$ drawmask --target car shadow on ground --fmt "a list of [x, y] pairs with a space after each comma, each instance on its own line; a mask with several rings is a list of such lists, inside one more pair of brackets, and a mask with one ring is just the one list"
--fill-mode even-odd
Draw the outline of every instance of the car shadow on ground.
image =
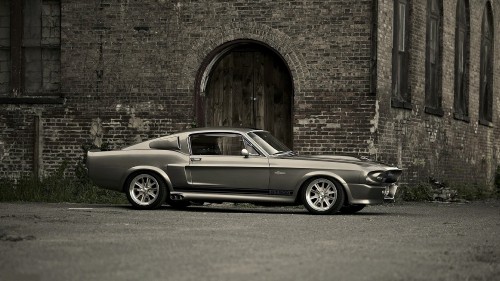
[[[210, 206], [191, 206], [184, 208], [174, 208], [170, 206], [164, 206], [160, 209], [171, 211], [188, 212], [218, 213], [236, 213], [259, 214], [281, 214], [304, 215], [313, 215], [305, 209], [300, 207], [263, 207], [259, 206], [251, 207], [246, 206], [244, 207], [223, 207], [208, 205]], [[344, 214], [338, 213], [334, 215], [355, 216], [392, 216], [396, 214], [381, 212], [372, 212], [368, 211], [363, 211], [353, 214]], [[397, 215], [401, 215], [399, 212]]]
[[[158, 209], [153, 211], [158, 211], [204, 213], [231, 213], [264, 214], [278, 214], [301, 215], [311, 215], [305, 208], [297, 206], [284, 206], [268, 207], [247, 205], [241, 206], [237, 206], [225, 205], [219, 206], [212, 204], [213, 205], [197, 206], [191, 206], [183, 208], [174, 208], [168, 205], [164, 205]], [[338, 213], [333, 215], [353, 217], [390, 217], [394, 216], [413, 217], [425, 216], [424, 214], [403, 212], [399, 209], [388, 208], [387, 212], [383, 212], [376, 210], [371, 211], [369, 207], [359, 212], [352, 214], [346, 214]], [[82, 209], [108, 209], [107, 212], [119, 212], [118, 209], [130, 211], [143, 212], [135, 209], [129, 205], [121, 205], [94, 204], [90, 205], [79, 205], [79, 207], [88, 207]], [[151, 212], [151, 210], [145, 210], [145, 212]], [[117, 211], [108, 210], [110, 209], [113, 209]]]

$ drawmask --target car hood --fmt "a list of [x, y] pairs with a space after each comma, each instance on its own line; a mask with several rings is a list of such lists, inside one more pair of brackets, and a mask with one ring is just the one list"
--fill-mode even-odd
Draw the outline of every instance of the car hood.
[[284, 158], [292, 160], [296, 160], [317, 161], [326, 162], [349, 163], [356, 164], [362, 166], [378, 166], [386, 168], [396, 168], [394, 166], [379, 162], [371, 160], [367, 158], [363, 157], [359, 157], [340, 155], [289, 155], [287, 156], [281, 156], [278, 158]]
[[363, 161], [364, 162], [368, 161], [368, 159], [365, 159], [351, 156], [335, 155], [313, 155], [309, 156], [296, 156], [305, 160], [314, 160], [333, 161], [340, 161], [355, 162], [359, 162]]

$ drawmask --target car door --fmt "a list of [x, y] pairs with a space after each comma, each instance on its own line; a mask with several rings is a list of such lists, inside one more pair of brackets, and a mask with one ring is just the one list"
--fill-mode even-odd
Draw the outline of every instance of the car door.
[[[203, 133], [191, 135], [189, 138], [191, 153], [188, 169], [190, 176], [190, 188], [200, 192], [216, 192], [227, 193], [250, 194], [268, 193], [269, 177], [269, 165], [268, 158], [259, 154], [246, 143], [244, 138], [241, 134], [233, 133]], [[244, 148], [251, 150], [249, 156], [243, 156], [240, 151]]]

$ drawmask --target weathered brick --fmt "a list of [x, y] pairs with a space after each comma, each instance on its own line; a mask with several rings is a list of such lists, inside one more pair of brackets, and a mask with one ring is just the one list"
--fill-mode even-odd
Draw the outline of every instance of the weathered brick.
[[[18, 105], [0, 104], [0, 176], [13, 175], [31, 171], [33, 166], [34, 116], [41, 115], [43, 126], [42, 171], [50, 172], [67, 159], [73, 165], [82, 157], [82, 144], [108, 144], [114, 149], [193, 126], [196, 119], [195, 95], [197, 86], [196, 78], [210, 54], [219, 46], [238, 39], [250, 39], [268, 46], [280, 54], [290, 71], [293, 83], [293, 148], [304, 154], [332, 153], [364, 155], [401, 166], [405, 170], [403, 181], [409, 183], [424, 181], [430, 176], [451, 182], [489, 183], [500, 158], [499, 129], [500, 115], [500, 63], [495, 63], [494, 128], [478, 125], [479, 50], [481, 18], [484, 6], [483, 0], [471, 0], [470, 123], [453, 119], [453, 105], [455, 10], [456, 1], [443, 1], [443, 118], [424, 113], [425, 81], [425, 41], [426, 1], [411, 1], [410, 80], [413, 111], [391, 107], [393, 0], [295, 1], [275, 0], [235, 1], [101, 1], [62, 1], [60, 10], [53, 7], [56, 1], [44, 0], [42, 32], [46, 44], [57, 44], [60, 31], [60, 72], [57, 68], [57, 53], [45, 54], [46, 63], [54, 63], [54, 69], [42, 75], [48, 91], [60, 89], [65, 103], [46, 105]], [[376, 77], [376, 91], [371, 92], [371, 51], [377, 46]], [[500, 36], [495, 36], [495, 62], [500, 62]], [[372, 45], [371, 26], [377, 19], [377, 45]], [[495, 17], [495, 29], [500, 31], [500, 17]], [[500, 0], [492, 2], [495, 12], [500, 6]], [[7, 96], [2, 86], [0, 96]]]

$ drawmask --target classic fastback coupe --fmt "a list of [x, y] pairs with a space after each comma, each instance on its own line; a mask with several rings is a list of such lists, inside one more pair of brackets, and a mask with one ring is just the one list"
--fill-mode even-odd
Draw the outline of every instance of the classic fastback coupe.
[[87, 165], [90, 178], [100, 187], [125, 193], [132, 206], [138, 209], [154, 209], [166, 203], [176, 207], [184, 207], [192, 203], [210, 202], [214, 203], [227, 202], [245, 202], [259, 204], [277, 204], [304, 205], [307, 210], [313, 214], [352, 213], [359, 211], [369, 204], [379, 204], [387, 200], [393, 200], [397, 189], [396, 183], [401, 173], [400, 169], [360, 158], [345, 156], [299, 156], [265, 130], [235, 128], [196, 128], [147, 141], [115, 151], [89, 151], [87, 157]]

